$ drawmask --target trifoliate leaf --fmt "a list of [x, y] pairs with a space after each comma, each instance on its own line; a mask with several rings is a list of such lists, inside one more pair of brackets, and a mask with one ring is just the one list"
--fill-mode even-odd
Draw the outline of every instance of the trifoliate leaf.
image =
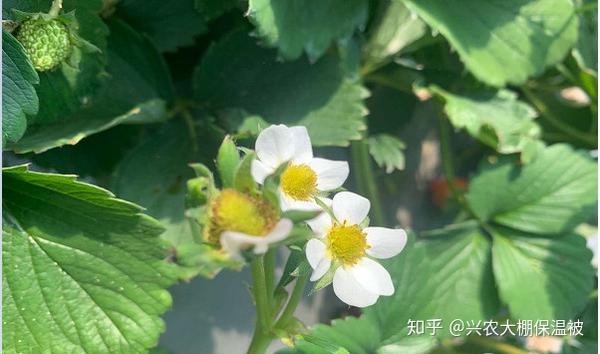
[[[333, 54], [325, 56], [315, 64], [310, 64], [306, 59], [283, 63], [277, 60], [275, 51], [259, 47], [249, 35], [242, 31], [236, 31], [212, 46], [204, 56], [194, 75], [195, 95], [198, 100], [205, 102], [216, 111], [228, 108], [240, 108], [251, 114], [256, 114], [271, 123], [284, 123], [290, 125], [306, 125], [314, 145], [326, 145], [347, 146], [350, 140], [360, 139], [361, 131], [365, 129], [364, 116], [366, 112], [362, 100], [367, 95], [366, 91], [355, 79], [346, 77], [339, 59]], [[243, 57], [238, 53], [244, 53]]]
[[541, 319], [551, 320], [556, 319], [564, 320], [574, 319], [584, 307], [593, 288], [595, 272], [591, 264], [592, 252], [588, 249], [584, 238], [571, 233], [556, 236], [552, 238], [545, 238], [504, 228], [495, 228], [493, 232], [493, 253], [494, 275], [497, 282], [501, 299], [508, 305], [512, 318], [521, 320], [528, 319], [534, 320]]
[[462, 95], [453, 94], [438, 87], [433, 87], [432, 91], [445, 100], [445, 111], [453, 125], [457, 128], [465, 129], [470, 135], [501, 153], [508, 154], [522, 151], [535, 143], [539, 139], [541, 132], [540, 128], [534, 120], [536, 113], [530, 106], [523, 102], [519, 101], [514, 93], [506, 90], [501, 90], [497, 92], [481, 92]]
[[169, 73], [162, 59], [147, 38], [136, 33], [122, 21], [112, 20], [109, 24], [111, 31], [108, 49], [108, 61], [107, 74], [109, 78], [98, 94], [90, 100], [89, 106], [77, 112], [66, 121], [60, 121], [49, 124], [31, 126], [25, 136], [16, 144], [10, 144], [9, 147], [19, 154], [32, 151], [37, 153], [66, 144], [75, 144], [87, 136], [122, 123], [139, 123], [147, 120], [153, 122], [165, 115], [165, 101], [171, 100], [173, 95]]
[[379, 134], [368, 138], [369, 152], [373, 158], [380, 167], [385, 167], [386, 173], [390, 173], [396, 170], [400, 170], [404, 169], [405, 163], [404, 155], [403, 151], [405, 147], [404, 143], [396, 137], [386, 134]]
[[565, 144], [557, 144], [540, 150], [535, 160], [528, 165], [518, 166], [514, 157], [504, 156], [494, 163], [486, 162], [482, 165], [480, 173], [471, 180], [467, 199], [473, 211], [483, 220], [492, 220], [499, 224], [527, 232], [554, 235], [571, 229], [587, 219], [595, 211], [597, 191], [597, 166], [585, 151], [575, 151]]
[[194, 43], [194, 37], [207, 31], [206, 23], [204, 18], [194, 7], [195, 0], [161, 1], [163, 0], [124, 0], [118, 2], [116, 14], [137, 30], [146, 33], [161, 52], [168, 51], [174, 51], [179, 47], [191, 45]]
[[248, 12], [251, 20], [256, 24], [258, 34], [263, 37], [270, 46], [277, 46], [283, 57], [291, 60], [299, 58], [304, 50], [313, 61], [320, 57], [335, 40], [351, 37], [355, 30], [366, 25], [368, 14], [368, 2], [364, 0], [324, 0], [308, 2], [301, 0], [289, 0], [285, 1], [271, 0], [250, 0]]
[[24, 166], [3, 169], [3, 320], [11, 325], [3, 327], [3, 353], [85, 352], [143, 353], [157, 344], [159, 335], [165, 328], [160, 316], [172, 305], [170, 295], [165, 289], [174, 283], [175, 279], [172, 266], [165, 262], [166, 251], [157, 237], [164, 231], [157, 221], [141, 213], [141, 208], [131, 203], [114, 198], [108, 191], [76, 181], [73, 176], [31, 172]]
[[2, 143], [3, 147], [8, 142], [15, 142], [19, 140], [25, 132], [27, 125], [27, 116], [31, 116], [36, 114], [38, 109], [38, 98], [33, 85], [37, 84], [39, 80], [38, 76], [26, 54], [23, 48], [13, 36], [3, 30], [2, 35], [2, 129]]
[[541, 74], [546, 67], [556, 64], [566, 55], [577, 41], [577, 19], [572, 1], [568, 0], [520, 0], [516, 1], [494, 0], [404, 0], [405, 4], [414, 11], [435, 30], [440, 32], [450, 43], [470, 71], [480, 80], [490, 85], [500, 87], [508, 84], [523, 84], [529, 77]]

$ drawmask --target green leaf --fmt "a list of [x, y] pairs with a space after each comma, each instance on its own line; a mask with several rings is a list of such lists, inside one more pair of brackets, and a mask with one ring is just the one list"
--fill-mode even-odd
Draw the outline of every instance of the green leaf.
[[76, 181], [74, 176], [29, 172], [25, 166], [3, 169], [3, 182], [3, 320], [12, 325], [3, 327], [3, 349], [5, 353], [96, 352], [125, 353], [143, 353], [157, 344], [159, 335], [165, 328], [160, 316], [172, 305], [170, 295], [165, 289], [174, 283], [173, 268], [164, 261], [165, 251], [157, 236], [164, 230], [157, 221], [141, 213], [142, 209], [134, 204], [114, 198], [108, 191]]
[[188, 46], [194, 44], [194, 37], [208, 31], [204, 17], [199, 12], [195, 10], [194, 0], [183, 0], [168, 2], [160, 0], [124, 0], [118, 2], [116, 14], [128, 22], [134, 28], [147, 34], [161, 52], [168, 51], [174, 51], [179, 47]]
[[193, 176], [193, 171], [188, 165], [193, 159], [193, 151], [191, 147], [191, 141], [186, 126], [181, 121], [169, 123], [159, 130], [149, 135], [137, 146], [130, 151], [116, 167], [110, 189], [119, 197], [136, 203], [146, 208], [149, 215], [158, 219], [167, 230], [160, 236], [169, 242], [171, 246], [177, 247], [178, 245], [193, 242], [193, 238], [189, 224], [185, 218], [185, 199], [186, 185], [185, 181]]
[[238, 150], [234, 142], [230, 136], [226, 136], [219, 149], [216, 162], [223, 188], [229, 188], [233, 187], [238, 166], [241, 160]]
[[362, 317], [335, 321], [330, 326], [318, 325], [307, 335], [300, 337], [296, 344], [301, 353], [321, 353], [332, 352], [331, 348], [343, 348], [352, 354], [383, 353], [425, 353], [435, 344], [434, 337], [428, 335], [407, 337], [407, 323], [409, 319], [415, 320], [442, 319], [445, 328], [437, 333], [446, 337], [449, 324], [453, 319], [472, 320], [486, 320], [496, 314], [499, 304], [492, 273], [491, 252], [491, 243], [481, 232], [475, 222], [468, 222], [463, 224], [455, 225], [430, 233], [430, 237], [418, 241], [411, 235], [406, 247], [401, 254], [383, 264], [389, 270], [395, 285], [395, 294], [389, 297], [381, 297], [376, 304], [364, 310]]
[[379, 16], [369, 34], [369, 38], [363, 49], [366, 65], [376, 65], [401, 52], [404, 48], [412, 43], [426, 34], [427, 28], [426, 24], [412, 12], [400, 1], [385, 1], [386, 8]]
[[68, 120], [42, 125], [31, 126], [24, 137], [16, 144], [9, 145], [16, 153], [34, 152], [38, 153], [64, 144], [75, 144], [87, 136], [122, 123], [138, 123], [146, 121], [153, 122], [165, 115], [165, 100], [171, 100], [173, 95], [169, 73], [162, 59], [156, 50], [146, 38], [136, 33], [124, 23], [117, 20], [110, 20], [109, 24], [111, 32], [108, 49], [108, 63], [107, 72], [109, 79], [97, 95], [90, 99], [89, 106], [73, 114]]
[[[36, 89], [40, 104], [38, 114], [29, 121], [41, 125], [59, 123], [67, 119], [90, 100], [90, 96], [95, 93], [100, 86], [105, 73], [108, 28], [98, 14], [104, 3], [100, 0], [79, 1], [75, 0], [63, 0], [63, 14], [74, 10], [78, 28], [78, 36], [100, 50], [91, 52], [74, 46], [71, 56], [72, 66], [65, 63], [55, 70], [39, 73], [40, 82]], [[8, 0], [3, 3], [3, 8], [18, 10], [31, 13], [38, 12], [48, 12], [52, 1], [22, 0]], [[11, 11], [7, 11], [8, 18], [13, 20]]]
[[551, 238], [532, 237], [533, 235], [499, 227], [493, 231], [493, 267], [501, 298], [508, 306], [512, 317], [516, 319], [560, 319], [565, 320], [574, 319], [584, 307], [593, 288], [595, 272], [591, 264], [592, 252], [588, 249], [584, 238], [571, 233]]
[[366, 91], [355, 79], [346, 77], [339, 60], [334, 54], [325, 56], [312, 66], [306, 59], [283, 63], [277, 60], [276, 52], [258, 46], [249, 35], [241, 31], [236, 31], [212, 46], [204, 56], [194, 75], [195, 95], [197, 99], [208, 104], [216, 111], [229, 108], [240, 108], [251, 114], [255, 114], [272, 123], [285, 123], [289, 125], [306, 125], [314, 145], [328, 145], [347, 146], [350, 140], [360, 139], [361, 131], [365, 129], [364, 116], [366, 111], [361, 100], [367, 95]]
[[2, 30], [2, 37], [2, 140], [2, 145], [5, 146], [6, 142], [15, 142], [19, 140], [25, 132], [27, 125], [27, 116], [35, 115], [38, 110], [38, 98], [33, 85], [38, 83], [39, 79], [37, 74], [19, 42], [10, 34]]
[[514, 93], [506, 90], [501, 90], [497, 92], [480, 92], [461, 95], [453, 94], [434, 85], [431, 90], [445, 101], [445, 112], [454, 126], [465, 130], [476, 139], [504, 154], [520, 152], [539, 139], [541, 130], [534, 120], [536, 113], [530, 106], [523, 102], [519, 101]]
[[[592, 75], [597, 77], [598, 57], [598, 34], [597, 1], [583, 0], [575, 3], [580, 5], [579, 6], [578, 10], [580, 10], [579, 16], [579, 34], [577, 43], [572, 52], [579, 66]], [[592, 9], [581, 11], [581, 7], [592, 5]]]
[[559, 234], [571, 229], [591, 216], [595, 212], [597, 189], [597, 166], [586, 152], [574, 150], [567, 145], [557, 144], [541, 150], [533, 162], [525, 166], [518, 166], [513, 157], [502, 157], [496, 163], [484, 162], [480, 171], [471, 181], [467, 198], [472, 210], [483, 220], [492, 220], [499, 224], [527, 232], [542, 234]]
[[567, 54], [576, 42], [578, 27], [573, 5], [570, 0], [516, 0], [512, 1], [498, 0], [404, 0], [407, 6], [414, 11], [435, 30], [440, 32], [449, 41], [469, 70], [480, 80], [490, 85], [500, 87], [508, 84], [523, 84], [529, 77], [541, 74], [546, 67], [556, 64]]
[[[424, 319], [439, 318], [448, 325], [453, 319], [474, 320], [482, 320], [489, 319], [497, 313], [499, 304], [492, 274], [491, 244], [474, 221], [453, 225], [429, 233], [429, 237], [421, 241], [408, 240], [414, 244], [384, 265], [389, 269], [397, 291], [393, 296], [380, 298], [376, 305], [366, 310], [365, 315], [375, 317], [382, 329], [383, 337], [388, 339], [384, 344], [390, 344], [400, 337], [406, 335], [408, 319]], [[448, 326], [441, 330], [441, 335], [448, 335]]]
[[[110, 189], [118, 196], [134, 202], [146, 208], [149, 215], [158, 219], [166, 229], [161, 236], [169, 245], [178, 264], [183, 266], [182, 278], [190, 278], [199, 273], [205, 276], [214, 276], [220, 267], [215, 265], [224, 262], [208, 247], [202, 247], [197, 243], [201, 236], [186, 214], [186, 204], [187, 180], [194, 176], [190, 163], [197, 160], [200, 156], [194, 148], [193, 140], [183, 119], [177, 119], [167, 123], [157, 130], [151, 133], [136, 147], [127, 154], [116, 168]], [[203, 136], [197, 140], [203, 142], [203, 154], [214, 156], [222, 137]], [[189, 209], [200, 214], [201, 210]]]
[[234, 8], [241, 1], [237, 0], [195, 0], [195, 8], [208, 20], [216, 18], [220, 16], [224, 13]]
[[312, 61], [317, 60], [324, 53], [334, 40], [349, 38], [356, 29], [365, 26], [368, 13], [368, 2], [364, 0], [324, 0], [308, 2], [301, 0], [290, 0], [286, 1], [270, 0], [250, 0], [248, 12], [251, 20], [255, 23], [259, 35], [265, 38], [268, 45], [278, 47], [281, 54], [284, 58], [292, 60], [299, 58], [304, 50]]
[[71, 174], [76, 174], [80, 177], [92, 177], [99, 181], [103, 181], [113, 173], [115, 167], [128, 151], [137, 144], [141, 135], [141, 127], [133, 125], [121, 125], [91, 136], [87, 138], [75, 145], [64, 146], [59, 149], [52, 149], [40, 154], [33, 154], [29, 155], [33, 163], [38, 166], [60, 173]]
[[405, 146], [403, 142], [396, 137], [386, 134], [379, 134], [368, 138], [369, 152], [373, 158], [380, 167], [385, 167], [385, 171], [389, 174], [395, 170], [403, 170], [405, 165], [405, 160], [403, 152]]

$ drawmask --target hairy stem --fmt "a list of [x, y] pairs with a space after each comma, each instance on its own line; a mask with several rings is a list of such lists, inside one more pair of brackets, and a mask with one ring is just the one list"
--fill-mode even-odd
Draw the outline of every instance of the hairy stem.
[[549, 109], [541, 99], [537, 96], [528, 87], [524, 86], [522, 88], [522, 92], [541, 114], [541, 115], [546, 121], [565, 134], [590, 145], [595, 146], [597, 142], [595, 135], [585, 133], [578, 130], [561, 121], [558, 117], [555, 116], [551, 109]]
[[463, 211], [467, 212], [471, 217], [479, 221], [482, 227], [486, 227], [485, 223], [475, 214], [466, 200], [463, 191], [457, 188], [455, 181], [455, 173], [454, 162], [452, 156], [450, 137], [450, 126], [444, 114], [440, 112], [438, 116], [440, 138], [440, 145], [442, 164], [442, 168], [453, 198], [458, 202]]
[[374, 169], [370, 157], [368, 149], [368, 143], [364, 140], [352, 142], [351, 146], [352, 164], [360, 193], [367, 197], [371, 202], [371, 213], [374, 223], [378, 225], [385, 225], [385, 220], [377, 186], [375, 180], [373, 172]]
[[274, 328], [281, 328], [285, 326], [291, 319], [302, 297], [307, 280], [309, 276], [299, 276], [297, 279], [287, 304], [276, 323], [275, 322]]
[[266, 289], [268, 304], [270, 309], [273, 308], [273, 299], [274, 293], [275, 279], [276, 253], [275, 249], [271, 248], [265, 255], [264, 264], [265, 277]]
[[267, 288], [264, 265], [264, 256], [259, 256], [251, 262], [251, 270], [253, 281], [253, 285], [252, 290], [256, 307], [256, 322], [255, 331], [250, 346], [248, 350], [248, 354], [263, 354], [272, 340], [272, 336], [270, 332], [271, 322], [271, 315], [269, 305], [269, 296], [267, 292]]
[[62, 5], [63, 0], [53, 0], [51, 7], [48, 13], [50, 16], [55, 17], [59, 14], [63, 6]]

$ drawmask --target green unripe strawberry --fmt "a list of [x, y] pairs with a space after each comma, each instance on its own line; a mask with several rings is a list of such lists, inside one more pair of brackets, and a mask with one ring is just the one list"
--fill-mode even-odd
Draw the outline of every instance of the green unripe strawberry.
[[55, 67], [62, 62], [69, 56], [71, 49], [71, 42], [69, 29], [64, 23], [57, 19], [51, 19], [35, 18], [23, 22], [19, 28], [17, 38], [23, 46], [33, 64], [34, 68], [40, 72], [49, 70]]

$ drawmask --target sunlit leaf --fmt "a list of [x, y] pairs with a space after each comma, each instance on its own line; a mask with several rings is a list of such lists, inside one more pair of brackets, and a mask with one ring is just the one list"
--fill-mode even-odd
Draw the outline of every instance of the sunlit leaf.
[[77, 182], [73, 176], [29, 172], [25, 166], [3, 169], [3, 320], [11, 325], [3, 327], [3, 351], [7, 353], [80, 352], [142, 353], [157, 343], [159, 334], [165, 329], [160, 317], [171, 304], [170, 295], [165, 289], [175, 282], [173, 268], [165, 262], [166, 251], [157, 237], [164, 230], [157, 221], [141, 213], [142, 209], [134, 204], [115, 198], [107, 191], [91, 185]]

